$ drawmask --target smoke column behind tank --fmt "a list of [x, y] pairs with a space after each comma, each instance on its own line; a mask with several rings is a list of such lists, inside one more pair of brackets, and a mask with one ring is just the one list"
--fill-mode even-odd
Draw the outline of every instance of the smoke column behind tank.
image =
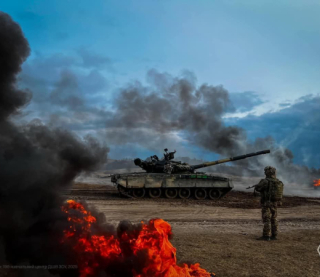
[[[272, 154], [234, 162], [232, 166], [220, 167], [220, 169], [226, 168], [232, 175], [263, 176], [263, 168], [268, 165], [276, 166], [278, 175], [286, 184], [294, 183], [311, 186], [313, 179], [320, 177], [320, 170], [298, 165], [293, 163], [293, 153], [281, 145], [277, 145], [273, 138], [269, 136], [250, 141], [245, 130], [237, 126], [228, 126], [224, 123], [223, 116], [234, 109], [230, 99], [228, 91], [221, 86], [213, 86], [206, 84], [197, 86], [195, 74], [187, 72], [177, 78], [167, 73], [160, 73], [155, 70], [150, 70], [147, 75], [148, 86], [144, 86], [139, 82], [132, 83], [121, 90], [114, 103], [114, 112], [110, 120], [107, 120], [107, 139], [111, 144], [118, 145], [132, 144], [142, 146], [158, 151], [160, 145], [168, 146], [168, 141], [173, 143], [170, 148], [178, 148], [183, 144], [186, 149], [186, 143], [192, 147], [198, 147], [214, 154], [219, 154], [221, 158], [235, 156], [258, 151], [262, 149], [270, 149]], [[219, 166], [209, 168], [214, 171], [218, 170]], [[176, 133], [180, 133], [182, 137], [178, 139]], [[178, 151], [178, 155], [184, 154]]]

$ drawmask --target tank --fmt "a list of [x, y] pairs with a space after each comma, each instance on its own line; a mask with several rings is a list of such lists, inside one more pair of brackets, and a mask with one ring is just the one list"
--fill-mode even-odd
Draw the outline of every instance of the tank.
[[146, 161], [139, 158], [134, 159], [134, 164], [142, 169], [146, 172], [139, 172], [124, 174], [117, 174], [111, 175], [111, 181], [117, 186], [120, 195], [137, 198], [142, 198], [148, 195], [150, 198], [157, 198], [164, 196], [169, 199], [180, 197], [178, 198], [187, 199], [193, 196], [198, 200], [202, 200], [208, 198], [214, 200], [222, 197], [234, 188], [231, 179], [202, 172], [198, 172], [195, 170], [224, 163], [245, 159], [251, 157], [270, 153], [270, 150], [265, 150], [253, 153], [218, 160], [195, 165], [191, 165], [178, 161], [174, 161], [174, 155], [176, 151], [168, 153], [168, 149], [164, 149], [164, 156], [161, 160], [156, 155], [149, 157]]

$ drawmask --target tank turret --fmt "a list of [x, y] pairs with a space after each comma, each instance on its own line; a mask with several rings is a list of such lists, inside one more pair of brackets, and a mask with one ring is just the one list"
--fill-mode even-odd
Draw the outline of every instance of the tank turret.
[[168, 152], [168, 149], [164, 149], [165, 153], [164, 154], [164, 158], [160, 160], [156, 155], [152, 156], [146, 160], [141, 160], [139, 157], [134, 160], [135, 165], [140, 167], [149, 173], [166, 173], [173, 174], [190, 173], [194, 173], [196, 169], [198, 169], [220, 164], [232, 161], [236, 161], [259, 155], [266, 154], [270, 153], [270, 150], [266, 150], [228, 158], [218, 160], [195, 165], [190, 165], [186, 163], [182, 163], [181, 161], [173, 161], [176, 151], [172, 152]]

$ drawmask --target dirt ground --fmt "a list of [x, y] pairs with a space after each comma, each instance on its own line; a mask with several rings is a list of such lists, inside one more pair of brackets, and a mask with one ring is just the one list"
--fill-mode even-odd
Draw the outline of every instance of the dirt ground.
[[152, 200], [147, 198], [142, 200], [125, 198], [120, 198], [114, 188], [110, 186], [83, 184], [76, 184], [72, 191], [64, 192], [70, 199], [84, 200], [104, 214], [110, 223], [115, 224], [122, 220], [129, 220], [136, 223], [142, 220], [146, 221], [152, 218], [162, 218], [170, 223], [174, 234], [172, 243], [177, 249], [178, 262], [199, 262], [203, 268], [214, 273], [219, 277], [238, 276], [260, 277], [283, 276], [320, 276], [320, 257], [317, 250], [320, 244], [320, 198], [285, 197], [282, 207], [278, 209], [279, 229], [280, 233], [277, 241], [266, 242], [255, 240], [262, 234], [262, 224], [260, 218], [259, 200], [250, 193], [235, 191], [230, 192], [225, 198], [217, 201], [208, 200], [200, 201], [193, 200], [165, 199]]

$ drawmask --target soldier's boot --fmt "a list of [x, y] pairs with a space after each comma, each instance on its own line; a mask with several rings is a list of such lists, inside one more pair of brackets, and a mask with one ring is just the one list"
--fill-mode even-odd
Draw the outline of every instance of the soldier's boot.
[[262, 236], [262, 237], [255, 239], [258, 240], [270, 241], [270, 237], [268, 236]]
[[277, 236], [276, 235], [272, 235], [270, 238], [270, 240], [277, 240]]

